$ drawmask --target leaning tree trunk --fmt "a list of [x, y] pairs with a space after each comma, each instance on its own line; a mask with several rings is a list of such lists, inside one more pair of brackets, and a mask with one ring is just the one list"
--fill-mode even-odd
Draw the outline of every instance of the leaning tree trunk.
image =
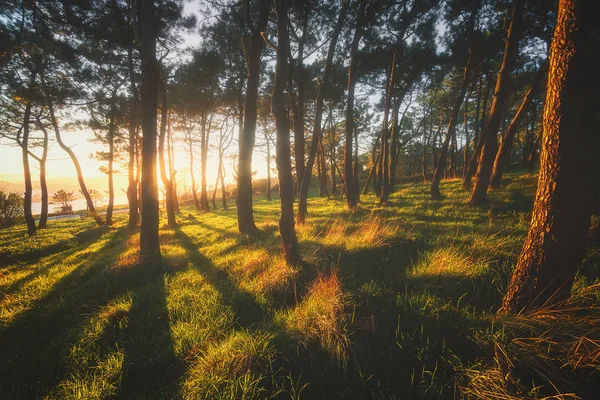
[[451, 138], [456, 134], [456, 126], [458, 119], [460, 110], [468, 87], [471, 67], [471, 51], [469, 51], [467, 62], [464, 68], [463, 78], [461, 88], [459, 94], [456, 98], [448, 125], [445, 137], [440, 152], [439, 158], [433, 176], [431, 188], [431, 194], [433, 199], [438, 200], [442, 198], [442, 196], [439, 187], [445, 167], [448, 148]]
[[211, 128], [212, 122], [212, 118], [207, 122], [207, 115], [205, 110], [202, 115], [201, 140], [201, 178], [200, 201], [200, 209], [203, 211], [210, 211], [210, 206], [208, 202], [207, 183], [206, 171], [207, 165], [208, 151], [209, 133]]
[[38, 229], [43, 229], [47, 227], [49, 198], [46, 177], [46, 164], [48, 152], [48, 144], [49, 136], [47, 131], [38, 119], [38, 123], [43, 133], [43, 148], [42, 155], [39, 161], [40, 169], [39, 178], [40, 176], [41, 198], [41, 209], [40, 218], [38, 224]]
[[243, 129], [240, 136], [239, 147], [237, 182], [238, 190], [237, 203], [238, 228], [241, 233], [251, 235], [257, 231], [253, 215], [252, 200], [253, 191], [252, 186], [252, 154], [255, 142], [255, 137], [257, 114], [257, 96], [260, 77], [260, 60], [264, 41], [261, 33], [266, 30], [271, 7], [271, 0], [260, 0], [258, 20], [252, 35], [250, 51], [247, 55], [248, 69], [248, 75], [243, 118], [244, 118]]
[[[24, 114], [23, 129], [22, 146], [21, 144], [25, 186], [24, 205], [24, 217], [26, 222], [28, 235], [31, 236], [35, 235], [36, 231], [35, 220], [32, 213], [32, 185], [30, 167], [29, 162], [28, 145], [30, 130], [30, 119], [32, 104], [30, 98], [26, 104]], [[31, 78], [30, 89], [35, 80], [35, 73], [33, 73]]]
[[343, 4], [337, 21], [332, 33], [330, 41], [324, 69], [318, 89], [315, 105], [315, 118], [311, 143], [306, 165], [304, 177], [299, 188], [297, 223], [304, 223], [307, 215], [307, 200], [309, 187], [315, 160], [322, 131], [321, 127], [325, 93], [329, 84], [329, 77], [331, 73], [333, 58], [339, 35], [342, 29], [349, 3], [349, 0], [345, 0]]
[[165, 189], [165, 197], [167, 216], [167, 225], [172, 228], [177, 225], [175, 214], [175, 209], [173, 185], [172, 180], [167, 176], [165, 160], [165, 141], [169, 115], [166, 88], [166, 83], [162, 80], [159, 85], [160, 86], [161, 104], [161, 120], [159, 137], [158, 150], [160, 174], [163, 185]]
[[[361, 0], [359, 4], [356, 27], [351, 45], [350, 54], [350, 61], [348, 69], [348, 89], [346, 110], [345, 133], [344, 158], [344, 173], [346, 178], [353, 177], [353, 160], [352, 147], [354, 123], [354, 113], [355, 91], [356, 83], [358, 79], [357, 70], [357, 61], [358, 47], [364, 31], [366, 6], [367, 6], [368, 0]], [[345, 184], [347, 204], [349, 209], [354, 209], [359, 202], [358, 191], [354, 186], [354, 179], [345, 179]]]
[[516, 60], [519, 40], [521, 36], [523, 28], [523, 15], [525, 0], [515, 0], [506, 41], [504, 54], [501, 68], [497, 79], [495, 91], [489, 116], [482, 134], [483, 144], [479, 160], [475, 182], [471, 196], [467, 204], [473, 206], [481, 205], [485, 202], [494, 160], [498, 148], [497, 139], [503, 109], [510, 92], [511, 81], [510, 76]]
[[137, 122], [137, 114], [139, 97], [135, 81], [135, 77], [133, 61], [133, 49], [131, 44], [128, 48], [128, 61], [130, 85], [132, 93], [132, 97], [129, 104], [130, 112], [128, 120], [128, 151], [129, 155], [128, 162], [128, 180], [127, 195], [129, 206], [129, 215], [128, 226], [131, 228], [137, 227], [139, 220], [139, 216], [138, 209], [139, 205], [137, 192], [138, 186], [138, 181], [135, 174], [136, 160]]
[[275, 6], [277, 17], [277, 27], [278, 47], [276, 67], [271, 106], [276, 125], [277, 134], [276, 157], [280, 188], [281, 210], [281, 216], [279, 222], [279, 229], [283, 244], [285, 260], [288, 265], [297, 265], [300, 261], [300, 253], [294, 225], [294, 194], [291, 164], [290, 139], [290, 127], [289, 110], [285, 107], [289, 102], [285, 100], [284, 89], [287, 81], [289, 45], [287, 7], [285, 0], [275, 0]]
[[107, 225], [112, 225], [113, 223], [112, 217], [114, 205], [114, 191], [113, 172], [114, 154], [114, 150], [115, 110], [115, 104], [113, 99], [110, 109], [108, 137], [109, 152], [108, 153], [108, 194], [109, 198], [106, 213], [106, 218], [105, 220]]
[[154, 266], [158, 264], [161, 258], [158, 232], [159, 224], [159, 203], [156, 166], [157, 150], [156, 144], [157, 134], [157, 119], [158, 83], [160, 78], [159, 65], [156, 55], [156, 46], [158, 31], [158, 20], [154, 8], [154, 2], [150, 1], [138, 1], [139, 36], [138, 40], [142, 65], [141, 84], [140, 90], [141, 94], [141, 121], [143, 137], [142, 142], [141, 179], [142, 195], [140, 241], [140, 262]]
[[498, 189], [500, 186], [504, 168], [513, 143], [514, 137], [517, 131], [522, 116], [526, 114], [526, 109], [533, 96], [540, 81], [546, 70], [546, 66], [544, 64], [538, 71], [531, 86], [525, 95], [520, 106], [508, 127], [504, 135], [493, 165], [493, 171], [490, 180], [490, 187]]
[[[488, 76], [483, 99], [483, 103], [481, 117], [477, 121], [477, 130], [475, 136], [478, 139], [474, 139], [474, 149], [470, 158], [467, 171], [463, 178], [463, 188], [470, 188], [472, 184], [472, 178], [476, 171], [480, 154], [483, 147], [484, 141], [483, 131], [482, 126], [484, 126], [486, 119], [487, 105], [491, 86], [493, 81]], [[479, 109], [476, 114], [479, 115]]]
[[524, 310], [559, 302], [568, 298], [580, 263], [583, 257], [595, 199], [594, 195], [598, 178], [599, 141], [597, 112], [600, 105], [597, 91], [600, 86], [598, 71], [600, 40], [597, 28], [597, 17], [600, 12], [600, 4], [595, 0], [561, 0], [550, 54], [548, 80], [544, 113], [541, 165], [538, 185], [530, 229], [525, 242], [499, 313], [518, 313]]
[[46, 97], [48, 109], [50, 115], [51, 123], [55, 132], [57, 142], [61, 148], [68, 154], [72, 161], [76, 170], [76, 172], [81, 191], [85, 198], [88, 210], [98, 225], [103, 226], [104, 222], [95, 209], [93, 201], [86, 187], [81, 168], [75, 153], [63, 142], [54, 110], [54, 106], [43, 76], [42, 77], [42, 85], [43, 85]]

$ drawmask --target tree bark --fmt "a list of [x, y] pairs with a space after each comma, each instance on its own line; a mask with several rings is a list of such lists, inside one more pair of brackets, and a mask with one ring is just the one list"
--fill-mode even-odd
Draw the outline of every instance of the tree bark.
[[448, 148], [451, 138], [456, 134], [456, 126], [458, 119], [460, 110], [465, 97], [469, 82], [472, 56], [470, 49], [466, 64], [464, 68], [462, 84], [459, 94], [456, 98], [448, 125], [444, 141], [441, 148], [439, 157], [432, 181], [431, 190], [431, 195], [433, 199], [440, 200], [442, 197], [439, 187], [445, 167]]
[[541, 165], [538, 185], [530, 228], [499, 313], [518, 313], [522, 311], [563, 301], [569, 297], [574, 279], [583, 256], [595, 200], [595, 192], [598, 173], [599, 140], [597, 111], [600, 104], [597, 94], [600, 87], [600, 79], [597, 72], [600, 42], [597, 29], [597, 17], [600, 12], [600, 4], [594, 0], [561, 0], [550, 54], [548, 80], [544, 110]]
[[[32, 213], [32, 185], [30, 167], [29, 162], [28, 145], [30, 130], [30, 120], [32, 104], [31, 99], [28, 99], [25, 106], [23, 125], [23, 133], [21, 149], [22, 149], [22, 158], [24, 174], [25, 191], [24, 198], [24, 216], [27, 227], [28, 236], [34, 236], [36, 232], [35, 220]], [[36, 75], [34, 71], [31, 76], [29, 90], [32, 91]]]
[[167, 215], [167, 225], [173, 229], [177, 224], [175, 214], [175, 210], [173, 186], [173, 182], [167, 175], [165, 159], [165, 140], [167, 132], [167, 128], [169, 116], [168, 107], [166, 83], [163, 79], [159, 84], [159, 88], [161, 100], [161, 118], [159, 138], [158, 147], [159, 165], [161, 180], [163, 184], [165, 192], [165, 199]]
[[42, 75], [42, 85], [45, 93], [48, 109], [50, 115], [51, 123], [55, 132], [57, 142], [61, 148], [68, 154], [72, 161], [76, 170], [77, 177], [81, 192], [85, 197], [88, 209], [90, 213], [98, 225], [103, 226], [104, 222], [101, 217], [97, 213], [93, 202], [85, 184], [82, 171], [80, 165], [76, 156], [72, 149], [65, 145], [62, 139], [59, 128], [54, 109], [54, 105], [47, 88], [44, 77]]
[[303, 28], [302, 35], [298, 43], [298, 50], [297, 63], [295, 71], [295, 79], [297, 83], [298, 92], [294, 102], [294, 149], [296, 172], [296, 176], [299, 190], [305, 174], [305, 131], [304, 127], [305, 115], [305, 105], [304, 71], [303, 64], [305, 43], [308, 32], [307, 23], [308, 25], [308, 16], [303, 14]]
[[391, 62], [390, 71], [388, 77], [388, 81], [384, 104], [384, 113], [381, 136], [381, 149], [382, 157], [380, 161], [379, 175], [380, 187], [380, 204], [385, 204], [389, 197], [389, 168], [390, 142], [391, 130], [389, 126], [389, 115], [392, 98], [392, 92], [395, 85], [395, 77], [397, 50], [394, 50]]
[[471, 196], [467, 204], [473, 206], [481, 205], [485, 202], [494, 160], [498, 147], [497, 138], [503, 109], [511, 89], [511, 74], [516, 60], [519, 40], [522, 34], [523, 26], [523, 15], [525, 0], [515, 0], [505, 45], [505, 49], [501, 68], [497, 79], [495, 91], [489, 116], [482, 135], [484, 141], [478, 165], [475, 183]]
[[109, 196], [105, 219], [107, 225], [112, 225], [113, 223], [112, 217], [114, 205], [114, 191], [113, 174], [114, 152], [114, 141], [115, 119], [115, 105], [114, 100], [111, 103], [109, 120], [108, 139], [109, 150], [108, 155], [108, 169], [107, 173], [108, 177], [108, 196]]
[[503, 171], [507, 161], [508, 156], [512, 148], [513, 141], [522, 117], [526, 113], [526, 109], [534, 94], [546, 70], [546, 64], [543, 64], [538, 71], [531, 86], [525, 95], [516, 113], [508, 127], [504, 135], [493, 165], [493, 171], [490, 180], [490, 187], [496, 189], [500, 187]]
[[205, 211], [210, 211], [210, 206], [208, 202], [206, 171], [208, 154], [208, 148], [209, 136], [212, 123], [212, 117], [208, 120], [207, 112], [206, 110], [202, 112], [201, 133], [201, 141], [200, 145], [201, 149], [201, 177], [200, 200], [200, 210]]
[[252, 200], [253, 191], [252, 186], [252, 154], [255, 141], [255, 137], [257, 114], [257, 97], [260, 75], [260, 60], [264, 41], [261, 35], [267, 28], [269, 14], [271, 9], [271, 0], [260, 0], [258, 20], [252, 35], [249, 55], [247, 53], [248, 73], [247, 84], [244, 108], [244, 122], [239, 141], [238, 174], [237, 181], [238, 189], [237, 206], [238, 228], [241, 233], [251, 235], [257, 231], [253, 215]]
[[129, 228], [137, 227], [139, 220], [139, 215], [138, 210], [139, 206], [138, 197], [138, 181], [135, 174], [136, 160], [137, 123], [138, 125], [137, 116], [139, 97], [135, 81], [134, 67], [133, 62], [133, 49], [131, 43], [128, 48], [128, 59], [130, 86], [132, 93], [132, 97], [129, 104], [130, 110], [128, 121], [128, 151], [129, 155], [128, 162], [128, 180], [127, 195], [129, 207], [129, 217], [128, 224]]
[[293, 181], [291, 165], [289, 105], [289, 100], [285, 98], [284, 89], [287, 81], [289, 45], [287, 6], [285, 0], [275, 0], [275, 8], [277, 16], [277, 28], [278, 46], [276, 67], [271, 108], [276, 125], [277, 134], [276, 157], [279, 180], [281, 205], [281, 216], [279, 222], [279, 229], [283, 244], [285, 260], [288, 265], [297, 265], [301, 259], [294, 223], [294, 209], [293, 205], [294, 199]]
[[312, 138], [303, 180], [300, 187], [298, 199], [298, 206], [297, 223], [304, 223], [307, 215], [307, 200], [309, 187], [315, 160], [322, 131], [321, 125], [325, 92], [329, 83], [329, 77], [331, 73], [331, 67], [338, 39], [343, 26], [349, 3], [349, 0], [344, 0], [341, 10], [332, 33], [323, 74], [318, 88], [315, 106], [315, 119]]
[[331, 193], [334, 197], [337, 193], [336, 170], [336, 147], [335, 149], [336, 142], [335, 138], [336, 134], [335, 133], [335, 125], [332, 118], [330, 121], [330, 133], [329, 137], [330, 149], [330, 165], [332, 185], [331, 186]]
[[159, 226], [159, 203], [156, 166], [157, 150], [156, 142], [157, 136], [157, 119], [158, 85], [160, 77], [159, 66], [156, 56], [156, 48], [159, 22], [155, 12], [153, 1], [141, 1], [137, 3], [138, 9], [139, 38], [140, 53], [142, 65], [141, 85], [140, 89], [141, 95], [141, 121], [143, 137], [142, 139], [141, 182], [142, 195], [140, 241], [140, 263], [155, 266], [159, 263], [161, 258], [158, 232]]
[[38, 124], [41, 129], [43, 133], [43, 148], [42, 155], [39, 160], [40, 167], [40, 171], [39, 178], [40, 176], [41, 198], [41, 209], [40, 218], [38, 224], [38, 229], [43, 229], [47, 227], [48, 212], [49, 200], [47, 184], [46, 177], [46, 165], [48, 150], [48, 144], [49, 136], [47, 131], [40, 121], [38, 119]]

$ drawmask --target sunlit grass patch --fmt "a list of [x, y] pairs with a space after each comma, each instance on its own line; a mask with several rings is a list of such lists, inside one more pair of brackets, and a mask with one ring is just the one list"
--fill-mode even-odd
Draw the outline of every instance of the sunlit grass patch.
[[407, 271], [407, 277], [425, 277], [429, 278], [433, 277], [441, 279], [450, 276], [462, 277], [467, 278], [475, 276], [485, 271], [487, 266], [484, 260], [475, 260], [465, 249], [455, 246], [450, 247], [438, 248], [434, 250], [426, 252], [415, 265], [411, 266]]
[[193, 358], [205, 347], [207, 343], [220, 337], [233, 326], [234, 316], [232, 309], [223, 304], [222, 294], [215, 289], [197, 270], [190, 269], [166, 278], [165, 282], [171, 330], [175, 354], [180, 358], [187, 360]]
[[381, 216], [373, 213], [370, 216], [361, 218], [359, 221], [344, 221], [338, 218], [334, 220], [329, 224], [322, 241], [323, 245], [339, 247], [349, 251], [353, 251], [368, 248], [379, 247], [387, 244], [399, 233], [399, 226], [396, 224], [387, 220]]
[[274, 359], [275, 350], [272, 343], [272, 336], [264, 333], [256, 332], [239, 331], [231, 333], [227, 338], [217, 343], [212, 344], [194, 361], [190, 365], [183, 384], [183, 397], [187, 399], [258, 399], [264, 397], [263, 379], [268, 379], [268, 375], [271, 371], [270, 366]]
[[349, 342], [346, 330], [344, 309], [347, 300], [336, 272], [326, 275], [319, 275], [310, 287], [307, 294], [298, 306], [278, 314], [277, 319], [280, 324], [295, 341], [306, 348], [316, 345], [321, 348], [334, 359], [339, 362], [343, 362], [348, 358]]
[[90, 318], [79, 336], [79, 341], [71, 348], [66, 361], [69, 369], [65, 379], [61, 381], [48, 397], [55, 399], [104, 399], [116, 396], [122, 376], [122, 366], [125, 355], [124, 350], [119, 343], [122, 343], [128, 324], [128, 314], [132, 304], [131, 293], [126, 293], [100, 309], [96, 315]]

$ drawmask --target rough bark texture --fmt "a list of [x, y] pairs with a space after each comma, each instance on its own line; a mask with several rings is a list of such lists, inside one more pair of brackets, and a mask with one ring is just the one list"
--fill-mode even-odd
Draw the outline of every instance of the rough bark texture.
[[304, 223], [307, 213], [307, 199], [312, 173], [322, 131], [321, 123], [324, 105], [324, 100], [325, 92], [329, 83], [329, 76], [331, 72], [331, 67], [336, 46], [348, 8], [349, 0], [345, 0], [343, 4], [337, 21], [332, 33], [323, 74], [318, 88], [315, 106], [315, 119], [311, 144], [307, 160], [304, 178], [299, 189], [297, 223]]
[[540, 174], [530, 229], [499, 313], [514, 313], [564, 300], [568, 298], [578, 266], [583, 256], [595, 198], [594, 193], [598, 176], [599, 137], [597, 112], [600, 105], [598, 94], [600, 83], [597, 71], [600, 41], [597, 20], [600, 10], [600, 4], [595, 0], [561, 0], [551, 49], [544, 115]]
[[499, 188], [505, 166], [507, 162], [508, 156], [512, 148], [514, 138], [521, 120], [526, 113], [526, 109], [533, 96], [540, 81], [547, 67], [544, 64], [538, 71], [531, 86], [525, 95], [519, 107], [507, 129], [504, 135], [493, 165], [493, 169], [490, 181], [490, 188]]
[[305, 105], [304, 70], [303, 66], [304, 52], [304, 47], [308, 31], [307, 25], [308, 23], [308, 15], [303, 15], [303, 28], [302, 35], [298, 43], [298, 49], [297, 64], [295, 70], [295, 78], [297, 85], [297, 95], [295, 96], [294, 116], [294, 150], [296, 173], [298, 185], [299, 190], [305, 174], [305, 137], [304, 121]]
[[[346, 178], [353, 176], [353, 161], [352, 148], [354, 121], [354, 100], [355, 88], [357, 80], [357, 59], [358, 47], [363, 34], [365, 22], [365, 13], [367, 4], [367, 0], [361, 0], [359, 6], [356, 26], [350, 50], [350, 61], [348, 71], [348, 86], [345, 128], [344, 163], [344, 174]], [[357, 206], [359, 199], [357, 195], [358, 191], [354, 186], [354, 179], [344, 179], [348, 209], [353, 209]]]
[[201, 139], [200, 143], [201, 151], [201, 177], [200, 200], [199, 202], [200, 206], [200, 210], [205, 211], [210, 211], [210, 206], [208, 201], [207, 182], [206, 172], [208, 155], [208, 148], [209, 136], [212, 123], [212, 117], [208, 120], [207, 112], [205, 110], [202, 115], [201, 130]]
[[519, 40], [522, 34], [523, 26], [523, 13], [525, 0], [516, 0], [514, 4], [506, 40], [503, 59], [500, 71], [498, 75], [494, 96], [488, 120], [482, 133], [483, 145], [479, 159], [475, 182], [471, 196], [467, 203], [472, 206], [482, 205], [485, 202], [494, 160], [498, 147], [497, 138], [501, 120], [501, 115], [505, 104], [510, 92], [511, 81], [510, 76], [516, 60]]
[[287, 8], [285, 0], [275, 0], [275, 6], [277, 17], [277, 27], [278, 47], [276, 68], [271, 107], [275, 121], [277, 133], [276, 156], [280, 190], [281, 208], [281, 214], [279, 222], [279, 229], [283, 244], [285, 260], [288, 265], [297, 265], [300, 261], [299, 247], [294, 225], [294, 195], [292, 171], [291, 165], [290, 134], [289, 101], [285, 99], [284, 90], [287, 81], [289, 44]]
[[255, 137], [257, 114], [257, 96], [260, 74], [260, 59], [264, 41], [261, 35], [266, 29], [271, 8], [271, 0], [260, 0], [260, 6], [258, 20], [251, 39], [250, 51], [247, 55], [248, 73], [246, 93], [244, 105], [243, 126], [239, 140], [238, 175], [237, 184], [238, 188], [237, 205], [238, 228], [241, 233], [252, 234], [257, 231], [253, 215], [252, 200], [252, 154], [255, 142]]
[[160, 262], [160, 251], [158, 230], [159, 226], [159, 204], [156, 163], [157, 153], [156, 143], [157, 135], [157, 114], [159, 71], [159, 66], [156, 57], [156, 46], [158, 30], [158, 23], [154, 8], [154, 3], [150, 1], [138, 1], [139, 42], [142, 70], [140, 91], [141, 95], [141, 122], [143, 136], [142, 140], [141, 181], [142, 192], [140, 248], [140, 263], [155, 265]]

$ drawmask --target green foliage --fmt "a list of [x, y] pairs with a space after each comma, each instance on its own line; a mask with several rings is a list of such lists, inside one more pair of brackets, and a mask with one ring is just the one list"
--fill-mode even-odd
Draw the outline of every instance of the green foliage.
[[6, 193], [5, 191], [0, 191], [0, 227], [7, 227], [16, 224], [19, 220], [23, 213], [24, 200], [19, 194], [14, 192], [10, 193]]
[[67, 193], [64, 189], [60, 189], [59, 191], [54, 193], [50, 202], [51, 204], [55, 204], [59, 206], [59, 210], [63, 213], [68, 213], [72, 212], [72, 206], [70, 203], [75, 200], [73, 193], [73, 191]]

